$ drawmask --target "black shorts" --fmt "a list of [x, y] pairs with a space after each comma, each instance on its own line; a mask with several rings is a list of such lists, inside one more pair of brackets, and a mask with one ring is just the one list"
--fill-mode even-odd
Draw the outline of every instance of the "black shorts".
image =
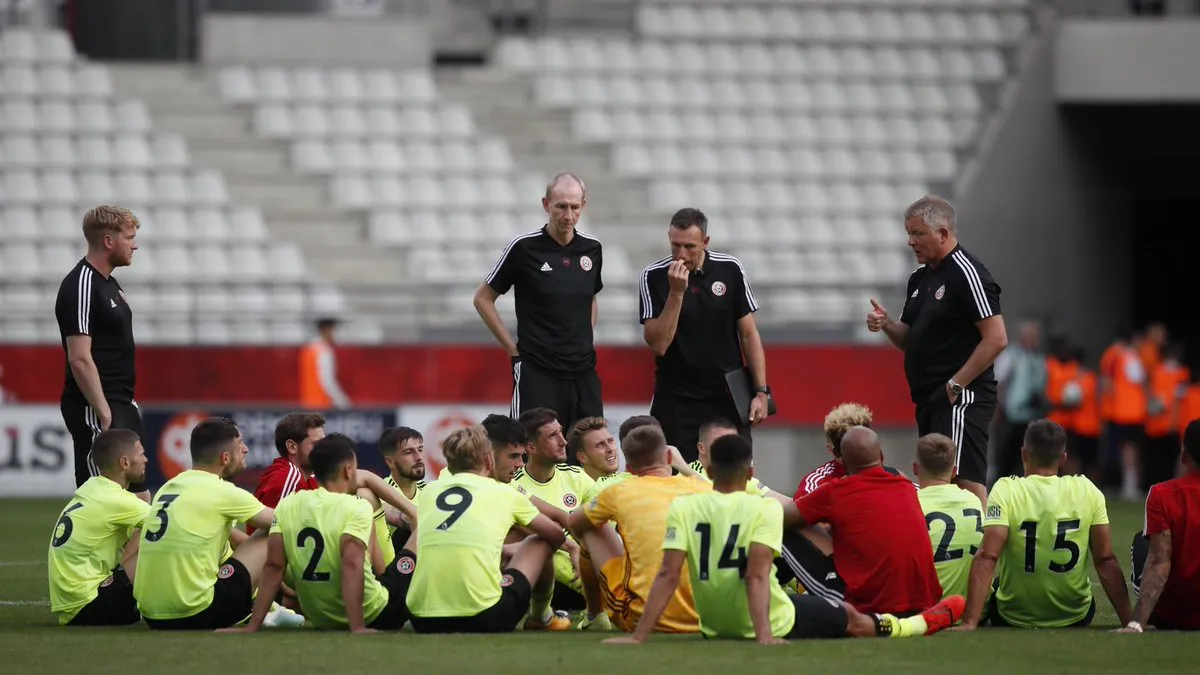
[[1140, 445], [1144, 439], [1145, 434], [1143, 425], [1110, 423], [1107, 428], [1110, 445], [1110, 457], [1117, 457], [1123, 445], [1127, 444]]
[[174, 619], [144, 619], [151, 629], [164, 630], [214, 630], [232, 626], [248, 618], [253, 609], [254, 593], [251, 574], [239, 560], [231, 558], [219, 568], [212, 601], [208, 607], [196, 614], [189, 617]]
[[[1022, 628], [1018, 626], [1014, 626], [1002, 618], [996, 604], [997, 603], [995, 593], [989, 601], [985, 613], [991, 626], [995, 627]], [[1066, 626], [1063, 628], [1086, 628], [1090, 626], [1094, 618], [1096, 610], [1096, 602], [1093, 596], [1087, 613], [1084, 617], [1072, 624]]]
[[752, 440], [750, 427], [741, 424], [741, 417], [729, 396], [704, 400], [687, 398], [655, 390], [649, 414], [659, 421], [668, 444], [677, 447], [685, 462], [692, 462], [698, 459], [699, 430], [704, 424], [717, 420], [724, 420], [737, 426], [739, 435], [748, 440]]
[[377, 579], [388, 592], [388, 604], [368, 627], [379, 630], [400, 630], [410, 618], [406, 603], [407, 596], [416, 562], [416, 554], [408, 549], [397, 549], [397, 556]]
[[988, 431], [996, 406], [995, 397], [989, 392], [986, 396], [966, 388], [952, 406], [943, 387], [939, 388], [927, 399], [916, 404], [916, 419], [919, 437], [936, 432], [952, 439], [959, 450], [956, 458], [957, 474], [962, 479], [986, 485], [988, 470]]
[[777, 577], [781, 584], [787, 584], [793, 577], [804, 587], [808, 594], [832, 602], [843, 602], [845, 595], [845, 583], [837, 573], [832, 556], [826, 555], [805, 536], [795, 531], [785, 529], [782, 541], [783, 547], [777, 569]]
[[[594, 369], [580, 374], [564, 375], [548, 372], [529, 362], [513, 359], [512, 370], [514, 386], [510, 414], [515, 420], [522, 412], [541, 407], [548, 408], [556, 412], [565, 434], [578, 421], [586, 417], [603, 417], [602, 386]], [[569, 455], [568, 462], [578, 464], [577, 458]]]
[[491, 607], [473, 616], [465, 617], [438, 617], [422, 618], [412, 615], [411, 622], [417, 633], [505, 633], [514, 631], [529, 609], [532, 590], [528, 579], [518, 570], [510, 568], [503, 571], [502, 589], [501, 598]]
[[[65, 400], [59, 405], [66, 426], [72, 438], [74, 449], [74, 467], [76, 484], [78, 488], [91, 477], [99, 474], [99, 469], [91, 462], [90, 453], [93, 439], [101, 432], [99, 421], [91, 407], [84, 401]], [[134, 431], [144, 441], [145, 432], [141, 413], [136, 404], [109, 402], [112, 418], [110, 429], [126, 429]], [[140, 492], [146, 489], [145, 483], [134, 483], [129, 486], [129, 492]]]
[[1086, 473], [1096, 466], [1099, 460], [1099, 438], [1084, 436], [1072, 433], [1069, 436], [1068, 452], [1076, 457], [1079, 462], [1081, 471]]
[[1181, 450], [1181, 443], [1179, 437], [1175, 435], [1170, 435], [1159, 437], [1147, 436], [1144, 441], [1141, 453], [1142, 465], [1142, 488], [1147, 490], [1154, 485], [1174, 478], [1180, 466]]
[[99, 586], [97, 597], [83, 607], [67, 625], [74, 626], [105, 626], [128, 625], [137, 623], [142, 619], [133, 595], [133, 585], [122, 568], [118, 566]]
[[790, 597], [795, 611], [795, 622], [791, 630], [784, 638], [788, 639], [806, 639], [837, 638], [846, 636], [849, 617], [844, 605], [839, 602], [805, 594]]

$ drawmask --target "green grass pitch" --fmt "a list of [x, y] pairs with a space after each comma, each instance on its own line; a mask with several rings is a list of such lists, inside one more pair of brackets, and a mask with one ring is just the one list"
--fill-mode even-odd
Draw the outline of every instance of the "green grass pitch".
[[[422, 675], [513, 672], [530, 673], [734, 673], [931, 673], [953, 671], [971, 675], [1029, 673], [1196, 673], [1197, 636], [1184, 634], [1111, 635], [1117, 619], [1097, 582], [1098, 612], [1094, 629], [1067, 631], [1027, 631], [983, 629], [973, 634], [942, 634], [929, 639], [808, 641], [764, 649], [753, 644], [658, 636], [642, 647], [612, 647], [600, 645], [601, 635], [577, 633], [557, 635], [523, 634], [500, 636], [419, 636], [412, 633], [358, 637], [305, 630], [268, 632], [252, 636], [220, 636], [212, 634], [151, 634], [143, 625], [120, 629], [64, 629], [56, 626], [48, 608], [45, 558], [50, 530], [64, 501], [0, 500], [0, 670], [6, 673], [169, 673], [173, 675], [202, 675], [237, 672], [262, 674], [411, 672]], [[1140, 504], [1109, 503], [1117, 552], [1124, 568], [1128, 569], [1128, 543], [1142, 519]]]

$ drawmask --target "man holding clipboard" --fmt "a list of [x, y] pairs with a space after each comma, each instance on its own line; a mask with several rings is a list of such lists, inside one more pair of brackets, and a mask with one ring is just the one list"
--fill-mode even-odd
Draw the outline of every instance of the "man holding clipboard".
[[709, 251], [708, 218], [698, 209], [684, 208], [672, 217], [668, 231], [672, 255], [652, 263], [642, 271], [640, 281], [640, 316], [645, 341], [656, 354], [656, 384], [650, 414], [659, 421], [669, 444], [677, 447], [688, 462], [697, 459], [699, 426], [714, 419], [728, 419], [736, 424], [740, 435], [750, 440], [750, 429], [775, 412], [766, 377], [765, 353], [752, 315], [759, 308], [740, 261], [730, 255]]

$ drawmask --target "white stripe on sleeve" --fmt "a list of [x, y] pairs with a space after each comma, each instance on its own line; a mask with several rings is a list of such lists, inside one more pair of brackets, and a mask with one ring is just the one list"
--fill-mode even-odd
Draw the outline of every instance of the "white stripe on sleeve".
[[964, 274], [968, 283], [978, 311], [980, 319], [988, 318], [993, 314], [982, 283], [974, 266], [960, 249], [951, 256]]
[[77, 303], [78, 329], [81, 334], [88, 335], [90, 326], [90, 315], [93, 275], [92, 269], [86, 265], [81, 268], [77, 288], [78, 296]]

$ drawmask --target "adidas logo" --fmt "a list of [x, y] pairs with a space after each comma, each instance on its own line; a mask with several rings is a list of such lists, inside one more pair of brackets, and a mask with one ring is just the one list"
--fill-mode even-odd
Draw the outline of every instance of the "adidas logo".
[[112, 308], [117, 308], [117, 304], [116, 304], [115, 300], [110, 299], [111, 307]]
[[920, 289], [915, 289], [917, 290], [914, 290], [910, 297], [910, 298], [914, 298], [917, 297], [919, 290]]
[[546, 262], [545, 261], [539, 271], [548, 272], [552, 271], [552, 269], [550, 265]]

